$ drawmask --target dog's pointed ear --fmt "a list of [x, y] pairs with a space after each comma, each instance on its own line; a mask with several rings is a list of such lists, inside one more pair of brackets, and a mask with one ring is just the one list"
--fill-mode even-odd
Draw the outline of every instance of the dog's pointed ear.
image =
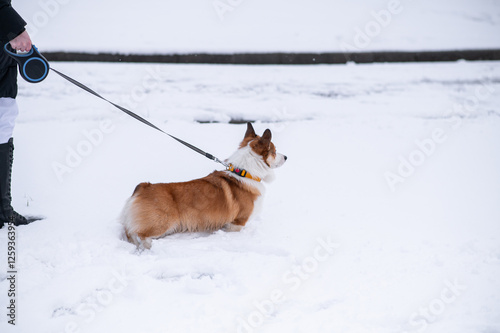
[[266, 129], [263, 134], [260, 140], [265, 143], [268, 144], [270, 143], [272, 138], [272, 134], [270, 130], [268, 129]]
[[245, 134], [244, 139], [249, 138], [255, 138], [257, 136], [253, 127], [251, 123], [249, 121], [247, 124], [247, 129]]

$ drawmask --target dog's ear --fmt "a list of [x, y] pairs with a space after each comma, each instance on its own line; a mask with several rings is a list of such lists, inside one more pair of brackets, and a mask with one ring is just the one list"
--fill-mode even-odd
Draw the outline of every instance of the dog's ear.
[[252, 138], [252, 139], [256, 137], [257, 136], [253, 127], [251, 123], [249, 121], [247, 124], [247, 129], [245, 134], [244, 139], [248, 138]]
[[272, 137], [272, 134], [270, 130], [268, 129], [266, 129], [263, 134], [260, 140], [267, 145], [269, 145], [271, 141]]

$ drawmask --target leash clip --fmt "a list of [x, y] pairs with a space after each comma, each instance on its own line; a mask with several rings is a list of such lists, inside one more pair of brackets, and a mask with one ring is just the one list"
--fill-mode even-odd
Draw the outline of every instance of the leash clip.
[[43, 81], [47, 77], [50, 67], [48, 62], [46, 58], [40, 54], [38, 50], [34, 44], [30, 51], [24, 54], [20, 54], [13, 52], [8, 49], [9, 42], [4, 45], [5, 52], [17, 62], [19, 67], [19, 72], [23, 79], [31, 83], [37, 83]]
[[214, 157], [214, 161], [223, 165], [226, 169], [227, 170], [231, 169], [230, 168], [230, 164], [227, 163], [218, 159], [217, 157]]

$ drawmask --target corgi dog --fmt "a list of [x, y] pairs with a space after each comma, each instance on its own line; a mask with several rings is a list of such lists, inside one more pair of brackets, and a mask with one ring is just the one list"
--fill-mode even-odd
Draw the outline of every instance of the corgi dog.
[[261, 137], [257, 135], [251, 123], [248, 123], [246, 132], [238, 150], [225, 161], [229, 166], [226, 171], [215, 171], [206, 177], [186, 182], [174, 183], [142, 183], [137, 186], [125, 205], [120, 218], [125, 230], [126, 237], [130, 242], [147, 249], [151, 248], [151, 241], [177, 232], [191, 232], [214, 231], [220, 229], [228, 231], [240, 231], [245, 225], [254, 211], [256, 203], [265, 191], [261, 181], [271, 182], [274, 177], [274, 169], [283, 165], [287, 159], [285, 155], [277, 153], [275, 145], [271, 141], [272, 135], [270, 130], [266, 129]]

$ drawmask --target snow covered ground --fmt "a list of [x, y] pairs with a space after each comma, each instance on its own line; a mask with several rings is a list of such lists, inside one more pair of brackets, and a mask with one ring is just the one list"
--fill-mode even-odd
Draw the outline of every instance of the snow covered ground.
[[124, 203], [139, 181], [168, 182], [199, 178], [220, 167], [63, 80], [54, 73], [37, 86], [20, 81], [19, 103], [21, 112], [15, 134], [15, 163], [13, 177], [13, 204], [23, 214], [45, 215], [47, 219], [17, 229], [17, 314], [15, 327], [7, 323], [7, 291], [10, 285], [6, 271], [7, 229], [0, 230], [0, 332], [335, 332], [457, 332], [500, 332], [500, 149], [500, 62], [460, 62], [441, 64], [391, 64], [331, 66], [233, 66], [71, 63], [57, 63], [52, 66], [87, 84], [106, 97], [131, 108], [169, 132], [224, 158], [234, 151], [246, 127], [227, 123], [231, 120], [255, 120], [256, 130], [272, 129], [276, 147], [290, 159], [276, 172], [278, 180], [268, 185], [262, 213], [239, 233], [179, 234], [155, 241], [150, 251], [139, 252], [122, 238], [117, 218]]
[[200, 0], [168, 1], [146, 0], [139, 1], [121, 0], [41, 0], [37, 1], [14, 1], [14, 5], [28, 23], [28, 29], [40, 51], [64, 51], [146, 53], [233, 52], [330, 52], [386, 50], [435, 50], [489, 48], [500, 48], [500, 4], [499, 0], [366, 0], [360, 1], [338, 0], [272, 0]]

